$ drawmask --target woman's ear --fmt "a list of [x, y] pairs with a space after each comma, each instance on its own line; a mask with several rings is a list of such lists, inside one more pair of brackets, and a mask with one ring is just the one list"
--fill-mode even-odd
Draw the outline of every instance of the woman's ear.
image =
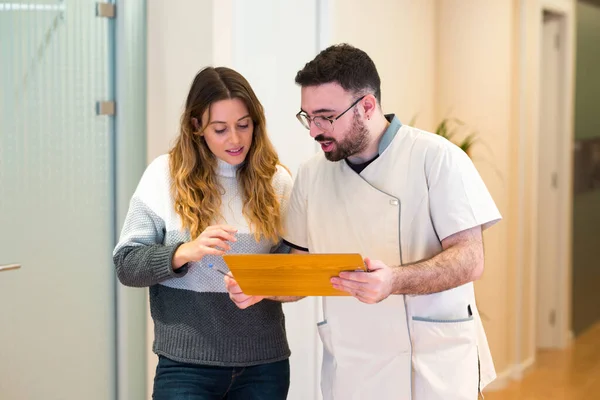
[[199, 123], [197, 119], [198, 118], [193, 117], [191, 118], [192, 124], [196, 132], [200, 132], [201, 131]]

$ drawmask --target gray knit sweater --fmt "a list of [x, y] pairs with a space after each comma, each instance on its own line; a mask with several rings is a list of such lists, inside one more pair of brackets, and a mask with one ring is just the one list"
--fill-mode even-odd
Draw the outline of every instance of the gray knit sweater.
[[[147, 168], [132, 198], [119, 241], [113, 253], [113, 257], [119, 279], [124, 285], [136, 287], [149, 287], [151, 312], [154, 323], [154, 352], [177, 361], [207, 365], [226, 366], [248, 366], [288, 359], [290, 352], [286, 337], [284, 316], [280, 302], [265, 300], [245, 310], [238, 309], [231, 301], [226, 291], [222, 275], [208, 267], [209, 263], [224, 271], [229, 271], [221, 256], [206, 256], [199, 262], [189, 263], [176, 271], [172, 269], [173, 254], [179, 245], [190, 240], [190, 232], [182, 230], [180, 217], [175, 213], [170, 189], [169, 162], [168, 154], [155, 159]], [[242, 213], [242, 197], [236, 178], [236, 168], [219, 160], [218, 179], [224, 190], [221, 211], [224, 220], [219, 222], [237, 227], [236, 242], [232, 243], [230, 253], [263, 253], [289, 251], [283, 246], [264, 239], [257, 243]], [[292, 178], [283, 168], [279, 168], [272, 182], [280, 201], [283, 215], [292, 188]]]

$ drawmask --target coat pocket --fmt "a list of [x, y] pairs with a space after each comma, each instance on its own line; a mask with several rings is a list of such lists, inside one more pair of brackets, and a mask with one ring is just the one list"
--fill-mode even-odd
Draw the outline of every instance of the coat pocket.
[[412, 317], [413, 369], [413, 400], [476, 400], [478, 396], [479, 380], [479, 364], [476, 337], [475, 322], [472, 316], [464, 319], [454, 320], [438, 320], [416, 317]]

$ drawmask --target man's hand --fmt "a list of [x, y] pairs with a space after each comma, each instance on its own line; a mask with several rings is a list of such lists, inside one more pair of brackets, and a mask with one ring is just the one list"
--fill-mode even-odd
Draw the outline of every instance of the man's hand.
[[245, 309], [261, 301], [266, 297], [262, 296], [249, 296], [244, 294], [236, 280], [230, 275], [226, 275], [224, 278], [226, 288], [229, 294], [231, 300], [235, 303], [237, 307], [241, 309]]
[[394, 272], [392, 268], [377, 260], [372, 261], [368, 258], [364, 259], [368, 272], [341, 272], [339, 276], [331, 279], [332, 284], [335, 289], [347, 292], [362, 302], [369, 304], [377, 303], [385, 299], [392, 293], [394, 284]]

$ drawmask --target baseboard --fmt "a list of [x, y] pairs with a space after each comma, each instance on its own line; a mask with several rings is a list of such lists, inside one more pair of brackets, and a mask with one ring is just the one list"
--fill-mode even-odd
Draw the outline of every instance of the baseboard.
[[496, 379], [486, 386], [483, 391], [484, 393], [490, 391], [488, 392], [498, 391], [503, 389], [510, 383], [513, 366], [510, 366], [505, 370], [497, 374]]
[[521, 363], [514, 366], [511, 376], [512, 379], [517, 381], [522, 379], [525, 373], [526, 372], [533, 366], [535, 362], [535, 358], [533, 356]]
[[531, 357], [521, 363], [512, 365], [503, 371], [497, 374], [497, 378], [495, 380], [485, 387], [484, 392], [488, 391], [492, 392], [501, 390], [507, 387], [510, 382], [514, 380], [521, 380], [526, 372], [533, 366], [535, 362], [535, 358]]

